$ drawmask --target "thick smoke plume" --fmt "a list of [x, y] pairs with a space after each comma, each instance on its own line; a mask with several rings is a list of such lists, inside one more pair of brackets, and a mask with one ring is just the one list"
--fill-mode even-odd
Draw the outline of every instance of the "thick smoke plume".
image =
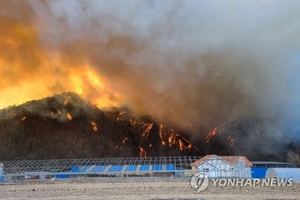
[[299, 128], [294, 125], [300, 121], [299, 103], [300, 92], [298, 86], [300, 82], [299, 71], [300, 51], [300, 1], [218, 1], [214, 0], [192, 1], [83, 1], [56, 0], [46, 1], [31, 1], [5, 0], [0, 2], [0, 87], [2, 95], [0, 102], [2, 107], [32, 98], [38, 98], [64, 91], [74, 91], [100, 107], [113, 105], [126, 104], [138, 113], [151, 115], [157, 119], [172, 123], [184, 128], [190, 125], [212, 129], [216, 124], [247, 119], [260, 119], [270, 132], [280, 137], [295, 136]]

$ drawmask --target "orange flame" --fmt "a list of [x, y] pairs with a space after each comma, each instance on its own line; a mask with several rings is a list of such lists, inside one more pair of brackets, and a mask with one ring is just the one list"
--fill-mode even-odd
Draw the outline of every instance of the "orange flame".
[[67, 105], [71, 97], [69, 95], [64, 102], [63, 105]]
[[121, 116], [127, 112], [120, 112], [117, 118], [118, 121], [120, 119], [120, 115]]
[[141, 147], [139, 147], [140, 153], [140, 157], [146, 157], [147, 155], [146, 151]]
[[167, 141], [169, 147], [173, 146], [178, 144], [181, 151], [192, 148], [192, 145], [190, 141], [174, 131], [173, 129], [169, 129], [169, 131], [164, 130], [165, 126], [162, 124], [160, 124], [159, 135], [161, 140], [162, 146], [165, 146]]
[[168, 140], [169, 146], [170, 146], [174, 145], [176, 142], [176, 134], [172, 129], [169, 138], [168, 136]]
[[93, 125], [93, 130], [96, 131], [98, 130], [97, 124], [93, 121], [91, 123], [92, 127]]
[[139, 118], [135, 117], [132, 119], [130, 119], [131, 126], [136, 126], [137, 120]]
[[72, 118], [71, 114], [67, 113], [66, 115], [67, 119], [71, 121], [72, 119]]
[[185, 150], [186, 148], [186, 147], [180, 139], [179, 142], [179, 147], [181, 151]]
[[165, 137], [165, 135], [163, 131], [164, 125], [162, 124], [160, 124], [159, 135], [162, 141], [164, 141]]
[[[41, 45], [39, 36], [35, 27], [28, 23], [13, 21], [7, 21], [3, 18], [0, 18], [0, 23], [7, 27], [0, 33], [0, 86], [1, 92], [0, 109], [15, 104], [20, 104], [33, 99], [39, 99], [59, 93], [72, 91], [78, 94], [85, 99], [101, 108], [104, 107], [119, 106], [122, 101], [122, 96], [111, 90], [109, 81], [103, 77], [89, 62], [84, 56], [70, 53], [68, 58], [55, 49], [51, 49]], [[67, 105], [68, 99], [65, 102]]]
[[150, 132], [150, 131], [152, 128], [154, 124], [155, 123], [143, 123], [143, 127], [146, 127], [145, 131], [142, 133], [142, 136], [146, 138], [149, 136]]
[[184, 145], [186, 150], [187, 147], [187, 149], [191, 149], [192, 147], [192, 146], [191, 142], [186, 139], [187, 138], [181, 137], [181, 142], [182, 140], [188, 145]]
[[218, 125], [217, 127], [216, 127], [207, 135], [205, 139], [208, 144], [212, 136], [216, 135], [217, 131], [219, 127]]

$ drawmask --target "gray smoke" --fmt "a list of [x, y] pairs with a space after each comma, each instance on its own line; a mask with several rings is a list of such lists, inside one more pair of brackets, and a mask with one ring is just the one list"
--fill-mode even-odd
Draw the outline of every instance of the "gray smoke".
[[[300, 49], [300, 1], [263, 0], [259, 1], [221, 1], [213, 0], [191, 1], [155, 1], [150, 0], [140, 1], [136, 0], [130, 1], [72, 1], [66, 0], [32, 1], [5, 1], [1, 10], [2, 18], [25, 21], [33, 26], [37, 32], [41, 49], [59, 52], [66, 62], [77, 64], [88, 61], [102, 75], [108, 79], [111, 88], [124, 96], [122, 102], [138, 113], [153, 115], [156, 119], [173, 123], [184, 128], [189, 124], [210, 129], [224, 121], [230, 122], [250, 118], [258, 118], [265, 122], [271, 132], [281, 137], [289, 130], [289, 134], [295, 136], [299, 129], [295, 124], [299, 123], [300, 77], [299, 73]], [[292, 125], [292, 129], [287, 129]]]

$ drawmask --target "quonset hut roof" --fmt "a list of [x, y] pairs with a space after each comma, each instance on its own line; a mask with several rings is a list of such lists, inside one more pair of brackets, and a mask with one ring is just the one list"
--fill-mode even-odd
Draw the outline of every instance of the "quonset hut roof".
[[296, 166], [296, 164], [295, 163], [285, 162], [269, 161], [251, 161], [251, 162], [253, 165], [253, 167], [266, 167], [271, 168], [269, 167], [284, 168], [288, 167], [292, 168], [295, 168]]
[[300, 182], [300, 168], [269, 168], [266, 172], [266, 178], [276, 178], [283, 179], [292, 178], [294, 182]]

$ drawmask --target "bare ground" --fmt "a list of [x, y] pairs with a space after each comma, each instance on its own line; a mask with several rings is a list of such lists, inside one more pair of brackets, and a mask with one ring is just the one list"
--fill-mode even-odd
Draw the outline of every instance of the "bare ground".
[[135, 200], [140, 199], [192, 199], [211, 200], [215, 199], [232, 200], [242, 199], [257, 200], [261, 199], [270, 200], [285, 200], [300, 199], [300, 185], [298, 184], [288, 187], [227, 187], [219, 188], [210, 186], [204, 191], [200, 193], [193, 193], [189, 181], [173, 181], [131, 182], [111, 182], [89, 181], [56, 181], [52, 182], [24, 182], [16, 184], [4, 184], [0, 185], [0, 199], [14, 200], [29, 199], [35, 199], [48, 200], [53, 199], [76, 200], [89, 199], [93, 200], [98, 199], [123, 199], [121, 200], [131, 199]]

